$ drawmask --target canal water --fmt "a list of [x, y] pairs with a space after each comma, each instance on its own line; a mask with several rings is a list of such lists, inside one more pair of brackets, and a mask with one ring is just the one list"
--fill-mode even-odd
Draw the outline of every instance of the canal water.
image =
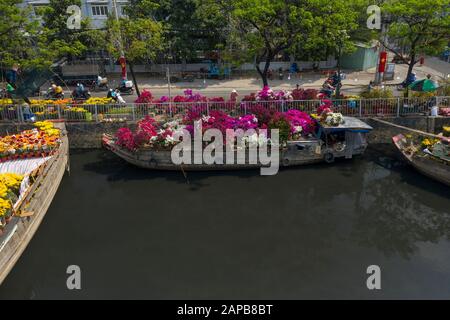
[[[70, 176], [66, 175], [54, 200], [40, 228], [21, 258], [0, 289], [0, 299], [16, 298], [33, 299], [57, 298], [66, 299], [89, 298], [202, 299], [249, 299], [360, 298], [364, 299], [429, 298], [450, 298], [450, 190], [444, 186], [420, 175], [394, 157], [373, 148], [362, 158], [339, 162], [332, 166], [315, 165], [283, 170], [277, 176], [263, 177], [256, 171], [213, 173], [188, 173], [186, 180], [181, 172], [163, 173], [143, 170], [130, 165], [103, 150], [72, 152]], [[68, 265], [78, 265], [81, 269], [81, 290], [69, 291], [66, 286]], [[377, 264], [381, 270], [381, 290], [369, 291], [366, 286], [367, 268]]]

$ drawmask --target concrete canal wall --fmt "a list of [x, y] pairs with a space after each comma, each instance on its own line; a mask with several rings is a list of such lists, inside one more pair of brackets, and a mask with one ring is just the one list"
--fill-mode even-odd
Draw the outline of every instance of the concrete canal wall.
[[[420, 117], [405, 117], [393, 118], [371, 119], [362, 119], [368, 122], [374, 129], [369, 136], [369, 143], [392, 143], [392, 137], [399, 134], [404, 134], [413, 133], [413, 130], [417, 130], [429, 133], [438, 134], [442, 132], [443, 126], [450, 126], [450, 117]], [[410, 131], [406, 128], [412, 129]]]
[[[369, 143], [386, 143], [390, 144], [392, 137], [400, 133], [408, 133], [407, 130], [391, 125], [389, 123], [417, 130], [433, 133], [441, 133], [443, 126], [450, 126], [450, 117], [430, 117], [418, 116], [415, 117], [382, 118], [383, 122], [377, 121], [374, 119], [362, 119], [370, 124], [374, 129], [369, 136]], [[115, 133], [120, 127], [128, 127], [133, 130], [137, 127], [135, 122], [119, 123], [114, 123], [76, 122], [68, 122], [66, 125], [69, 139], [70, 147], [76, 149], [97, 149], [102, 147], [101, 142], [102, 133]], [[19, 125], [8, 123], [0, 123], [0, 135], [6, 135], [7, 133], [18, 132], [33, 127], [30, 125]]]

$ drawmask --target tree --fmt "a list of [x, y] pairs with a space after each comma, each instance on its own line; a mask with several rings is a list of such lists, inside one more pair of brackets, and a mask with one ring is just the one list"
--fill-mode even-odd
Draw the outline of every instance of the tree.
[[93, 51], [101, 49], [106, 45], [102, 31], [96, 30], [90, 28], [90, 22], [88, 18], [82, 19], [80, 29], [68, 29], [67, 22], [71, 14], [67, 12], [67, 8], [72, 5], [76, 5], [81, 7], [81, 0], [50, 0], [49, 5], [42, 8], [37, 13], [42, 17], [43, 29], [47, 44], [48, 49], [58, 58], [70, 56], [80, 56], [88, 50]]
[[[341, 58], [344, 53], [350, 53], [355, 50], [354, 39], [352, 36], [358, 27], [358, 14], [361, 4], [359, 0], [347, 1], [338, 1], [332, 2], [321, 0], [315, 0], [309, 2], [308, 10], [313, 14], [314, 27], [305, 38], [301, 39], [292, 49], [293, 53], [297, 51], [305, 51], [311, 56], [317, 58], [319, 54], [323, 58], [327, 59], [330, 55], [334, 55], [337, 61], [337, 68], [339, 75], [341, 71]], [[340, 96], [340, 83], [336, 90], [336, 96]]]
[[[448, 0], [386, 0], [382, 7], [382, 13], [391, 22], [385, 34], [389, 41], [384, 41], [382, 36], [381, 40], [386, 48], [402, 59], [404, 63], [408, 65], [407, 79], [412, 74], [414, 66], [420, 61], [420, 54], [426, 54], [433, 55], [441, 53], [449, 42], [450, 38], [450, 5]], [[409, 52], [408, 56], [403, 56], [397, 47], [406, 46]]]
[[48, 52], [44, 50], [45, 46], [41, 41], [45, 39], [41, 36], [42, 29], [37, 21], [29, 19], [31, 12], [30, 8], [25, 8], [18, 6], [23, 2], [19, 0], [0, 0], [0, 60], [2, 65], [0, 67], [5, 68], [11, 67], [15, 64], [20, 64], [22, 68], [27, 68], [32, 66], [36, 68], [51, 65], [51, 60], [48, 56]]
[[[223, 1], [221, 4], [225, 11], [229, 12], [229, 17], [232, 28], [230, 35], [234, 41], [239, 42], [234, 45], [234, 48], [241, 48], [242, 52], [247, 54], [248, 57], [254, 57], [255, 67], [262, 79], [264, 86], [268, 86], [268, 74], [271, 61], [279, 54], [283, 51], [288, 49], [295, 43], [304, 37], [305, 33], [309, 33], [313, 26], [313, 18], [312, 13], [298, 5], [297, 1], [281, 0], [235, 0], [231, 1]], [[265, 65], [261, 68], [261, 62]]]
[[[239, 47], [239, 56], [245, 55], [247, 59], [254, 57], [255, 67], [262, 79], [264, 85], [268, 85], [267, 77], [271, 61], [282, 53], [293, 53], [303, 50], [313, 52], [319, 50], [329, 52], [338, 52], [338, 45], [336, 39], [339, 30], [348, 31], [353, 30], [356, 26], [356, 16], [347, 2], [341, 1], [332, 2], [325, 0], [233, 0], [229, 1], [221, 0], [209, 0], [208, 6], [221, 6], [224, 16], [228, 17], [231, 29], [227, 45], [235, 50]], [[347, 48], [349, 42], [346, 37], [341, 39], [344, 43], [339, 48]], [[262, 68], [260, 63], [264, 63]]]
[[139, 88], [136, 79], [133, 67], [135, 63], [141, 60], [150, 60], [155, 59], [157, 52], [161, 50], [162, 42], [162, 25], [150, 18], [132, 18], [123, 17], [117, 20], [111, 16], [107, 21], [107, 32], [109, 41], [107, 47], [108, 51], [114, 56], [118, 57], [124, 54], [128, 63], [136, 89], [137, 95], [140, 96]]

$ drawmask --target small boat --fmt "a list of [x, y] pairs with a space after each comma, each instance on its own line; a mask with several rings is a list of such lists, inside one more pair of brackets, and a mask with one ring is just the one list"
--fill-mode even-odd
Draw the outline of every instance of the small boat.
[[418, 150], [414, 145], [411, 145], [403, 134], [398, 135], [393, 137], [393, 141], [395, 145], [400, 152], [402, 156], [406, 161], [408, 163], [421, 173], [450, 187], [450, 158], [448, 157], [437, 156], [430, 152], [422, 151]]
[[[373, 128], [356, 118], [348, 117], [344, 117], [345, 123], [338, 126], [327, 126], [319, 124], [318, 129], [314, 135], [293, 141], [288, 141], [286, 146], [281, 149], [279, 153], [279, 165], [285, 167], [302, 165], [322, 162], [333, 163], [335, 159], [342, 158], [350, 159], [354, 156], [363, 154], [367, 147], [367, 135]], [[199, 164], [194, 163], [178, 165], [173, 163], [171, 156], [171, 150], [156, 150], [151, 147], [145, 147], [135, 151], [130, 151], [116, 144], [116, 140], [115, 136], [108, 134], [103, 134], [102, 141], [104, 147], [126, 161], [141, 168], [160, 170], [173, 170], [196, 171], [251, 169], [265, 167], [258, 158], [256, 163], [249, 161], [248, 150], [244, 153], [244, 158], [241, 153], [242, 162], [227, 163], [225, 152], [224, 155], [223, 164], [216, 163], [212, 164], [201, 163]], [[235, 150], [234, 159], [239, 159], [239, 153]], [[196, 151], [190, 150], [193, 160]]]

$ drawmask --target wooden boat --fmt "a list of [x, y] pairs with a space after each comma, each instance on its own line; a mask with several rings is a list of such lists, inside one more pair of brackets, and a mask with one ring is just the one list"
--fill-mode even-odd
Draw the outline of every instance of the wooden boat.
[[[426, 153], [421, 151], [415, 153], [415, 150], [411, 150], [411, 144], [407, 140], [405, 136], [400, 134], [392, 138], [395, 145], [400, 152], [402, 156], [406, 161], [408, 163], [420, 172], [425, 175], [433, 179], [443, 183], [450, 187], [450, 161], [446, 159], [436, 157], [431, 154]], [[424, 135], [430, 135], [429, 133]]]
[[[320, 126], [320, 128], [314, 136], [294, 141], [288, 141], [287, 146], [280, 150], [279, 161], [280, 166], [287, 167], [322, 162], [332, 163], [336, 158], [345, 158], [349, 159], [356, 155], [362, 155], [367, 147], [367, 141], [366, 136], [372, 129], [369, 125], [355, 118], [348, 117], [344, 117], [345, 124], [334, 127], [328, 127]], [[107, 134], [103, 134], [102, 141], [104, 147], [123, 159], [128, 162], [139, 167], [148, 169], [161, 170], [204, 171], [213, 170], [230, 170], [260, 168], [265, 166], [257, 159], [256, 163], [250, 163], [247, 150], [241, 162], [231, 164], [226, 162], [225, 153], [224, 154], [223, 164], [208, 164], [204, 163], [198, 164], [187, 164], [177, 165], [172, 162], [171, 157], [171, 150], [156, 150], [152, 148], [142, 148], [133, 152], [121, 147], [116, 144], [116, 139], [113, 135]], [[336, 144], [334, 139], [339, 136], [341, 141]], [[234, 159], [238, 159], [239, 153], [235, 151]], [[194, 159], [195, 152], [191, 150], [191, 159]]]
[[62, 142], [58, 149], [52, 158], [35, 170], [37, 178], [22, 197], [17, 206], [16, 212], [20, 213], [21, 217], [15, 217], [7, 224], [3, 234], [0, 237], [0, 284], [2, 283], [21, 255], [34, 235], [42, 221], [55, 195], [68, 164], [68, 157], [69, 149], [68, 140], [64, 124], [54, 124], [61, 129], [61, 138]]

